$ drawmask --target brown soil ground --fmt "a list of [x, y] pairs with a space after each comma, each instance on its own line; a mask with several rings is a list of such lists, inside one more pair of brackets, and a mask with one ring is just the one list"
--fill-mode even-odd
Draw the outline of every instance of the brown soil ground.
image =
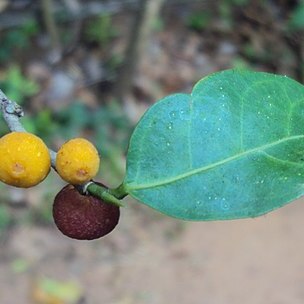
[[[303, 200], [299, 201], [260, 218], [243, 220], [216, 222], [186, 223], [160, 215], [145, 207], [141, 207], [131, 202], [128, 207], [123, 209], [120, 224], [110, 236], [91, 242], [70, 240], [60, 234], [55, 227], [44, 228], [34, 227], [21, 227], [14, 231], [8, 241], [1, 245], [0, 274], [0, 294], [1, 304], [34, 303], [32, 292], [36, 281], [44, 277], [62, 281], [75, 281], [83, 291], [83, 299], [81, 303], [98, 304], [104, 303], [115, 304], [142, 304], [146, 303], [161, 304], [169, 303], [194, 304], [258, 303], [263, 304], [303, 303], [304, 264], [303, 260], [304, 252], [302, 228], [302, 220], [304, 211]], [[30, 266], [23, 272], [13, 272], [12, 263], [16, 258], [26, 260]]]

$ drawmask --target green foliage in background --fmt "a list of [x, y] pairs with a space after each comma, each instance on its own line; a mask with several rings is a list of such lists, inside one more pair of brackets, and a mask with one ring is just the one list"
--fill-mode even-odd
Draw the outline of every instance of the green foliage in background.
[[39, 27], [37, 21], [34, 19], [30, 19], [25, 22], [22, 26], [11, 29], [2, 33], [1, 34], [0, 62], [4, 64], [11, 59], [13, 54], [17, 51], [21, 51], [23, 52], [29, 49], [31, 45], [31, 38], [35, 36], [39, 31]]
[[39, 86], [34, 82], [28, 79], [23, 75], [19, 66], [15, 65], [11, 65], [6, 71], [4, 75], [3, 79], [0, 80], [0, 85], [2, 89], [11, 100], [18, 101], [19, 104], [23, 104], [26, 98], [34, 95], [39, 91]]
[[66, 140], [78, 136], [85, 131], [87, 133], [92, 135], [98, 149], [102, 152], [103, 156], [109, 156], [112, 152], [112, 146], [120, 147], [121, 150], [126, 150], [127, 146], [127, 139], [132, 129], [132, 125], [126, 117], [120, 105], [114, 101], [110, 102], [110, 103], [96, 109], [91, 109], [82, 103], [80, 102], [75, 102], [66, 108], [55, 114], [53, 118], [57, 124], [57, 128], [56, 133], [61, 135]]
[[0, 233], [8, 227], [11, 222], [11, 216], [6, 205], [2, 204], [0, 204]]
[[45, 140], [49, 142], [58, 129], [56, 121], [53, 121], [53, 115], [51, 110], [49, 109], [44, 109], [34, 115], [29, 113], [21, 119], [24, 126], [27, 131], [31, 133], [37, 134]]
[[96, 42], [100, 45], [99, 46], [103, 47], [107, 46], [110, 41], [118, 35], [118, 31], [115, 28], [112, 22], [112, 18], [111, 15], [107, 14], [102, 14], [92, 19], [91, 19], [86, 26], [84, 30], [85, 37], [88, 41], [92, 42]]
[[212, 17], [211, 12], [207, 11], [203, 11], [199, 12], [195, 12], [188, 17], [186, 23], [188, 27], [194, 30], [199, 31], [203, 30], [203, 29], [207, 28], [212, 19]]
[[304, 28], [304, 3], [302, 2], [300, 2], [291, 15], [289, 22], [289, 26], [291, 30], [303, 30]]
[[39, 303], [69, 303], [73, 304], [80, 303], [83, 292], [79, 285], [73, 282], [68, 282], [55, 280], [50, 278], [44, 277], [37, 282], [33, 291], [33, 298]]

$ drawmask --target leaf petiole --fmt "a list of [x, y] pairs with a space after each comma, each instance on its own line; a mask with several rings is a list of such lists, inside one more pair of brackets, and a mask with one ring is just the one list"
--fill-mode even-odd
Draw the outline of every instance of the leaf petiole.
[[124, 205], [120, 202], [120, 198], [115, 196], [114, 194], [110, 192], [111, 190], [99, 184], [92, 182], [87, 188], [86, 190], [92, 195], [100, 198], [106, 202], [112, 204], [113, 204], [119, 207], [123, 207]]
[[122, 199], [128, 195], [128, 192], [124, 183], [123, 182], [120, 186], [114, 189], [108, 189], [108, 192], [112, 195], [119, 199]]

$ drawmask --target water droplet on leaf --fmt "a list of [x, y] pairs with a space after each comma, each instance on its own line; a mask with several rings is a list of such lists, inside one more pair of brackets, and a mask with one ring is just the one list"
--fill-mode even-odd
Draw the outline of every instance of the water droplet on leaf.
[[230, 209], [230, 205], [224, 198], [221, 202], [221, 209], [226, 211]]
[[188, 110], [187, 111], [183, 110], [180, 110], [179, 115], [181, 120], [190, 120], [191, 118], [190, 114]]
[[203, 203], [199, 200], [197, 201], [196, 202], [197, 206], [199, 206]]
[[171, 118], [175, 118], [177, 115], [177, 111], [171, 111], [169, 115]]

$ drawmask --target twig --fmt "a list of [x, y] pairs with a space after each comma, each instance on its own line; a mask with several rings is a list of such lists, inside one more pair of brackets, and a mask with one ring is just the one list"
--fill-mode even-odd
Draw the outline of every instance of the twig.
[[50, 58], [52, 62], [52, 63], [56, 63], [60, 60], [62, 55], [61, 52], [62, 48], [61, 47], [58, 30], [57, 27], [53, 12], [53, 4], [52, 0], [44, 0], [40, 3], [42, 4], [42, 9], [44, 22], [49, 36], [50, 36], [51, 44], [51, 51]]
[[8, 99], [4, 93], [0, 90], [1, 110], [3, 114], [3, 116], [8, 126], [11, 131], [24, 132], [26, 132], [18, 119], [24, 115], [24, 113], [21, 107], [16, 103]]
[[141, 0], [138, 7], [134, 21], [133, 26], [130, 33], [130, 37], [128, 43], [125, 53], [125, 57], [124, 62], [119, 72], [116, 87], [116, 96], [119, 101], [124, 101], [126, 97], [131, 90], [133, 84], [133, 80], [138, 64], [139, 63], [143, 53], [146, 51], [148, 39], [152, 31], [155, 20], [159, 14], [161, 8], [165, 0]]
[[130, 35], [127, 47], [125, 51], [124, 61], [122, 65], [118, 74], [118, 78], [116, 82], [116, 88], [115, 90], [117, 99], [120, 101], [124, 101], [126, 96], [130, 91], [131, 87], [133, 83], [133, 79], [139, 50], [140, 40], [142, 32], [141, 29], [144, 22], [145, 12], [146, 12], [148, 0], [142, 0], [138, 8], [132, 27], [130, 31]]

